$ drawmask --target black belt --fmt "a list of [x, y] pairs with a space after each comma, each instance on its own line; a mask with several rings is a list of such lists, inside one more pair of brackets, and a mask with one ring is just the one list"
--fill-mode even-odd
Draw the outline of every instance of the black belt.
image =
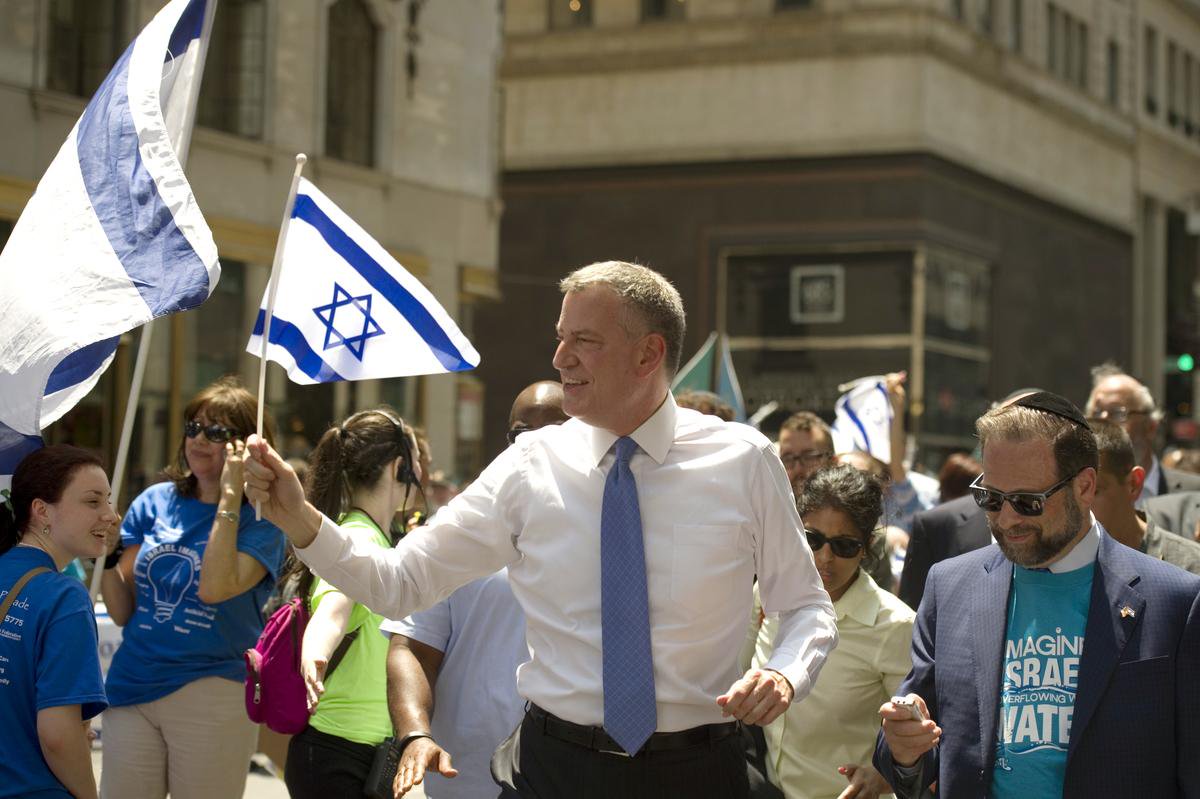
[[[557, 717], [534, 704], [530, 703], [526, 715], [538, 728], [551, 737], [595, 751], [631, 757], [602, 727], [579, 725]], [[637, 754], [656, 751], [682, 750], [716, 742], [735, 734], [738, 728], [736, 721], [699, 726], [676, 732], [653, 733]]]

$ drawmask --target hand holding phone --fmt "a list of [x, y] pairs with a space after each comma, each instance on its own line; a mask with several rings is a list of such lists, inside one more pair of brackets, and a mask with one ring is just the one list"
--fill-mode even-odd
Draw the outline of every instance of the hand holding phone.
[[920, 706], [915, 701], [903, 696], [894, 696], [889, 700], [893, 706], [898, 709], [907, 712], [912, 719], [916, 721], [925, 721], [926, 717]]

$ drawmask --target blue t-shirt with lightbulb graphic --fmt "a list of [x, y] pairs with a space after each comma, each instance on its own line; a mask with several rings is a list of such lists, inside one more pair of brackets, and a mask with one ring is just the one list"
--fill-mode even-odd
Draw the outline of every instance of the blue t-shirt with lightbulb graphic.
[[198, 599], [200, 569], [218, 506], [180, 496], [170, 482], [151, 486], [134, 500], [122, 521], [122, 541], [125, 546], [141, 546], [135, 562], [136, 610], [123, 629], [122, 642], [115, 654], [107, 676], [106, 689], [112, 707], [156, 701], [195, 680], [207, 677], [219, 677], [239, 682], [244, 679], [243, 652], [254, 645], [265, 624], [262, 609], [276, 583], [286, 550], [282, 532], [265, 520], [255, 521], [253, 506], [242, 503], [236, 547], [261, 563], [268, 574], [249, 591], [213, 606]]

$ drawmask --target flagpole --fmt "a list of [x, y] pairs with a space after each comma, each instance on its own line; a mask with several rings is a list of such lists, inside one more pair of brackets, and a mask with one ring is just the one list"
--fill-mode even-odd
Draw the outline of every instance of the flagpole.
[[[263, 426], [267, 363], [267, 351], [269, 342], [271, 325], [289, 225], [294, 207], [299, 181], [307, 158], [304, 153], [296, 154], [296, 165], [282, 219], [269, 280], [263, 330], [261, 340], [256, 431], [261, 438]], [[256, 502], [255, 506], [256, 520], [262, 519], [260, 503]]]
[[[155, 323], [153, 319], [143, 324], [131, 385], [126, 404], [111, 485], [111, 496], [114, 507], [119, 506], [131, 441], [133, 425], [135, 420]], [[192, 81], [180, 128], [180, 140], [175, 145], [176, 153], [181, 169], [186, 167], [189, 152], [201, 83], [218, 0], [212, 0], [206, 6], [196, 67], [197, 80]], [[89, 593], [93, 606], [99, 594], [105, 558], [101, 557], [95, 561]]]

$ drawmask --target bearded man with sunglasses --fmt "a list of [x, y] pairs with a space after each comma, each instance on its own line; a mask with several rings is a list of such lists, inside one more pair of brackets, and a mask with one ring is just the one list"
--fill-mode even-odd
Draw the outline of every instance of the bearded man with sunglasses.
[[883, 722], [874, 763], [900, 797], [918, 796], [936, 781], [938, 797], [1106, 797], [1200, 797], [1200, 695], [1195, 676], [1200, 665], [1200, 578], [1121, 545], [1107, 535], [1090, 511], [1096, 492], [1098, 458], [1095, 440], [1078, 408], [1059, 396], [1041, 391], [985, 414], [975, 425], [981, 441], [984, 473], [971, 488], [997, 544], [937, 564], [930, 573], [912, 644], [913, 669], [899, 690], [918, 710], [887, 702], [880, 709]]

